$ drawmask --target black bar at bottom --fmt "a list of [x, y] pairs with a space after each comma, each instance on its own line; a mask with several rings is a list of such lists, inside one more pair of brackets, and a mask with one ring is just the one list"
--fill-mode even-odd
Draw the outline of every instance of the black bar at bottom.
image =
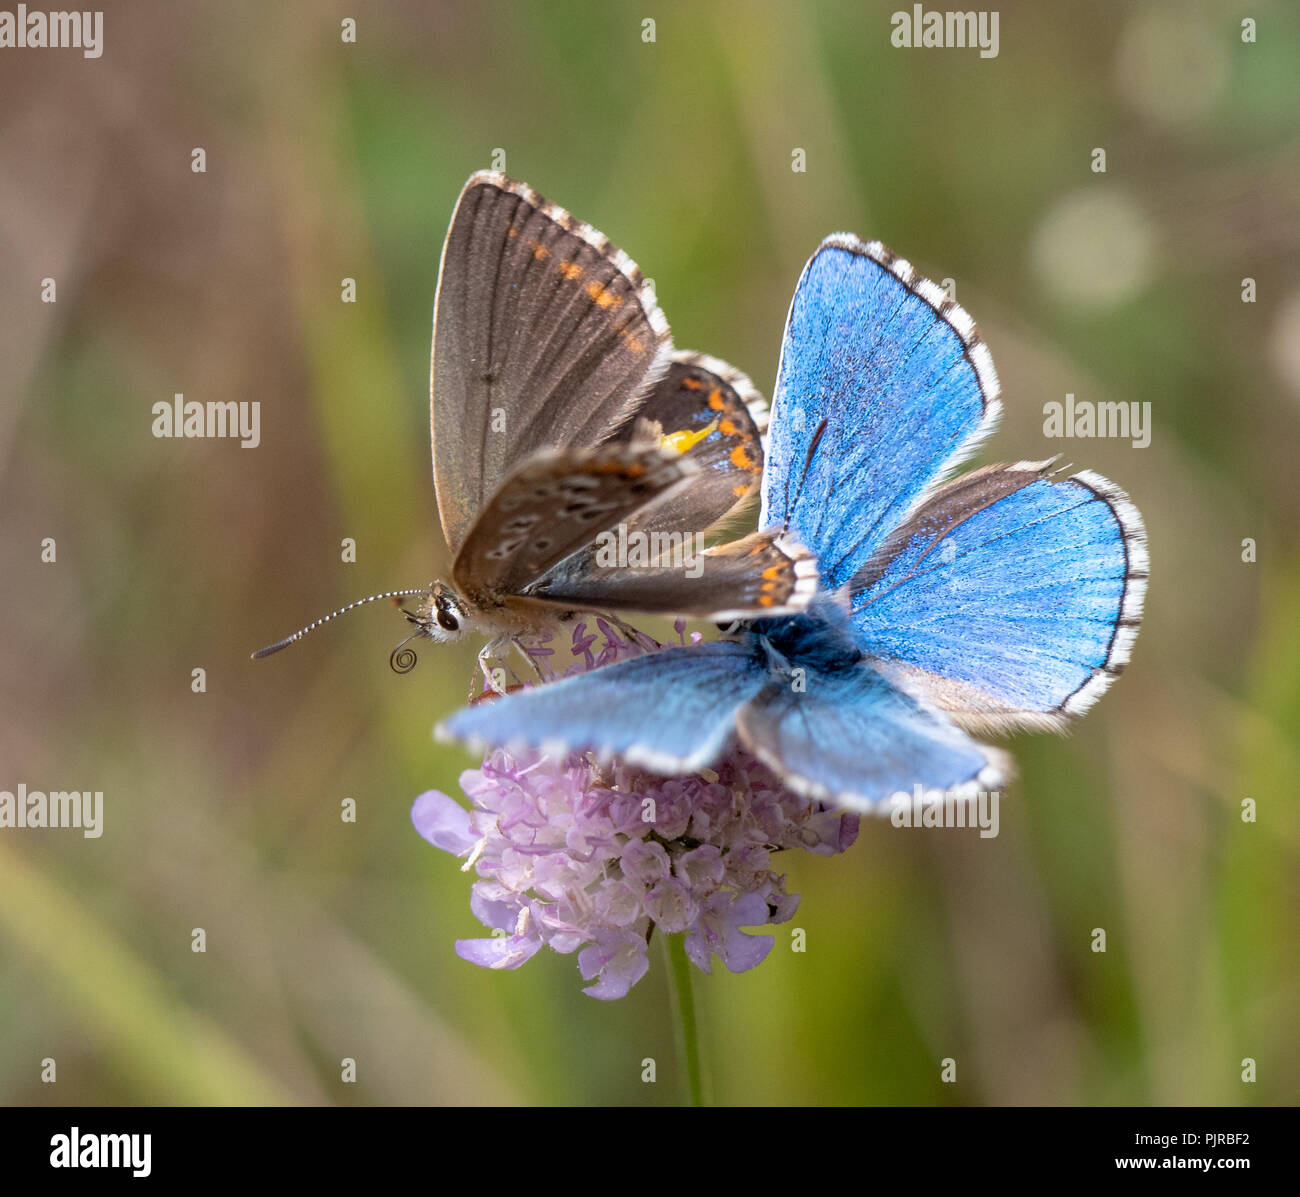
[[[717, 1112], [635, 1108], [582, 1110], [577, 1124], [571, 1111], [557, 1109], [516, 1110], [375, 1108], [41, 1108], [7, 1108], [0, 1117], [0, 1158], [8, 1191], [15, 1180], [47, 1183], [65, 1178], [96, 1186], [110, 1177], [136, 1185], [263, 1180], [365, 1182], [412, 1173], [436, 1186], [469, 1170], [488, 1182], [496, 1165], [523, 1176], [571, 1157], [576, 1167], [615, 1152], [644, 1151], [661, 1165], [675, 1159], [688, 1168], [700, 1141], [683, 1137], [678, 1155], [672, 1134], [697, 1135]], [[757, 1151], [753, 1164], [761, 1167], [768, 1152], [785, 1155], [796, 1177], [805, 1158], [811, 1184], [822, 1170], [817, 1156], [836, 1153], [836, 1139], [852, 1152], [844, 1167], [869, 1169], [872, 1156], [888, 1152], [892, 1168], [918, 1181], [1022, 1178], [1046, 1181], [1102, 1179], [1125, 1173], [1293, 1176], [1294, 1108], [948, 1108], [752, 1109], [743, 1123], [732, 1117], [709, 1128], [711, 1136], [734, 1137], [737, 1151]], [[556, 1130], [555, 1142], [547, 1142], [548, 1123]]]

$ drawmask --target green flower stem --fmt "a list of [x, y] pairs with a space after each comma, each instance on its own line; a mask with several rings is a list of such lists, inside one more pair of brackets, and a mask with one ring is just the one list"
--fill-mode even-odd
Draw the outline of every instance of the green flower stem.
[[685, 1077], [686, 1104], [697, 1108], [705, 1105], [698, 1025], [692, 986], [691, 966], [685, 950], [685, 935], [664, 935], [671, 969], [678, 1060]]

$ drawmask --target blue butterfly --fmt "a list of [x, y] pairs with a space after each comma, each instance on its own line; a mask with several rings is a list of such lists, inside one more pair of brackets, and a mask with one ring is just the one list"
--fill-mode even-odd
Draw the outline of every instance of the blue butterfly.
[[462, 742], [592, 749], [668, 774], [707, 767], [738, 741], [802, 794], [863, 810], [878, 809], [901, 790], [967, 796], [1002, 785], [1011, 776], [1008, 756], [967, 734], [1024, 727], [1059, 729], [1093, 703], [1127, 664], [1141, 616], [1149, 564], [1140, 514], [1117, 487], [1089, 471], [1058, 480], [1051, 461], [988, 466], [945, 483], [941, 479], [992, 431], [1000, 413], [999, 386], [990, 354], [971, 318], [945, 292], [879, 243], [839, 233], [825, 240], [803, 270], [787, 319], [771, 424], [760, 528], [782, 528], [817, 555], [821, 589], [807, 613], [749, 622], [729, 639], [672, 648], [460, 710], [438, 732]]

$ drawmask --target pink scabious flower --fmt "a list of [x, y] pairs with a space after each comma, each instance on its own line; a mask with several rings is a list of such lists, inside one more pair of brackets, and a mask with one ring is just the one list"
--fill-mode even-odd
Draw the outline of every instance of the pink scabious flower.
[[[464, 871], [476, 871], [469, 907], [493, 935], [456, 941], [456, 954], [472, 963], [495, 969], [516, 969], [545, 946], [562, 953], [575, 953], [588, 995], [607, 1000], [623, 997], [648, 971], [648, 946], [653, 933], [682, 934], [690, 961], [708, 974], [715, 955], [734, 973], [753, 968], [769, 954], [775, 937], [744, 930], [783, 923], [795, 914], [800, 895], [786, 893], [784, 875], [773, 870], [774, 854], [794, 848], [828, 856], [848, 849], [858, 834], [858, 819], [786, 790], [765, 766], [737, 747], [709, 771], [670, 779], [618, 761], [601, 763], [592, 754], [490, 751], [479, 769], [467, 770], [459, 779], [471, 809], [438, 790], [425, 791], [413, 803], [412, 819], [418, 832], [435, 846], [465, 859]], [[564, 672], [581, 671], [661, 647], [642, 633], [621, 634], [599, 619], [597, 637], [580, 621], [573, 633], [574, 665]]]

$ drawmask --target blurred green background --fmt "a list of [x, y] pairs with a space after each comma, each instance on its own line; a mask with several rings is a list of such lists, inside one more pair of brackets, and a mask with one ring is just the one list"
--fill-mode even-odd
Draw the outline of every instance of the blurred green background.
[[[609, 235], [654, 278], [677, 344], [726, 357], [770, 393], [787, 303], [804, 258], [839, 228], [882, 239], [956, 292], [982, 326], [1004, 384], [1006, 420], [979, 460], [1039, 459], [1057, 451], [1120, 482], [1145, 514], [1154, 565], [1146, 619], [1129, 673], [1070, 737], [1017, 736], [1021, 780], [1003, 800], [999, 838], [867, 824], [848, 855], [786, 861], [803, 906], [753, 973], [696, 978], [714, 1099], [742, 1103], [1280, 1103], [1300, 1098], [1297, 983], [1300, 730], [1300, 71], [1300, 15], [1292, 3], [1252, 3], [1258, 40], [1242, 43], [1239, 6], [1223, 3], [1000, 4], [1000, 54], [890, 46], [890, 3], [347, 3], [130, 5], [106, 13], [104, 54], [7, 49], [0, 60], [0, 610], [0, 788], [103, 789], [106, 833], [0, 829], [0, 1100], [9, 1103], [671, 1103], [679, 1100], [665, 960], [621, 1003], [583, 997], [575, 959], [544, 952], [516, 973], [487, 973], [455, 958], [452, 939], [480, 933], [457, 862], [425, 844], [409, 825], [410, 800], [431, 786], [453, 793], [470, 756], [431, 742], [431, 725], [463, 699], [475, 645], [425, 650], [410, 677], [388, 670], [402, 621], [378, 607], [265, 663], [247, 653], [348, 600], [446, 572], [428, 465], [428, 339], [439, 250], [460, 184], [492, 159]], [[261, 401], [262, 445], [153, 439], [151, 405], [180, 390], [188, 399]], [[1152, 403], [1152, 443], [1046, 441], [1041, 407], [1064, 397]], [[357, 1059], [357, 1084], [339, 1082], [341, 1058]], [[790, 951], [790, 925], [807, 930], [807, 953]], [[940, 1083], [941, 1058], [957, 1059], [957, 1083]], [[357, 19], [357, 45], [340, 42], [342, 18]], [[357, 563], [340, 562], [341, 538], [357, 539]], [[339, 821], [344, 797], [358, 800], [359, 822]], [[342, 278], [356, 279], [358, 303], [340, 303]], [[658, 1083], [641, 1083], [643, 1058], [659, 1061]], [[42, 538], [56, 538], [57, 563], [40, 563]], [[57, 303], [40, 302], [42, 278], [57, 279]]]

